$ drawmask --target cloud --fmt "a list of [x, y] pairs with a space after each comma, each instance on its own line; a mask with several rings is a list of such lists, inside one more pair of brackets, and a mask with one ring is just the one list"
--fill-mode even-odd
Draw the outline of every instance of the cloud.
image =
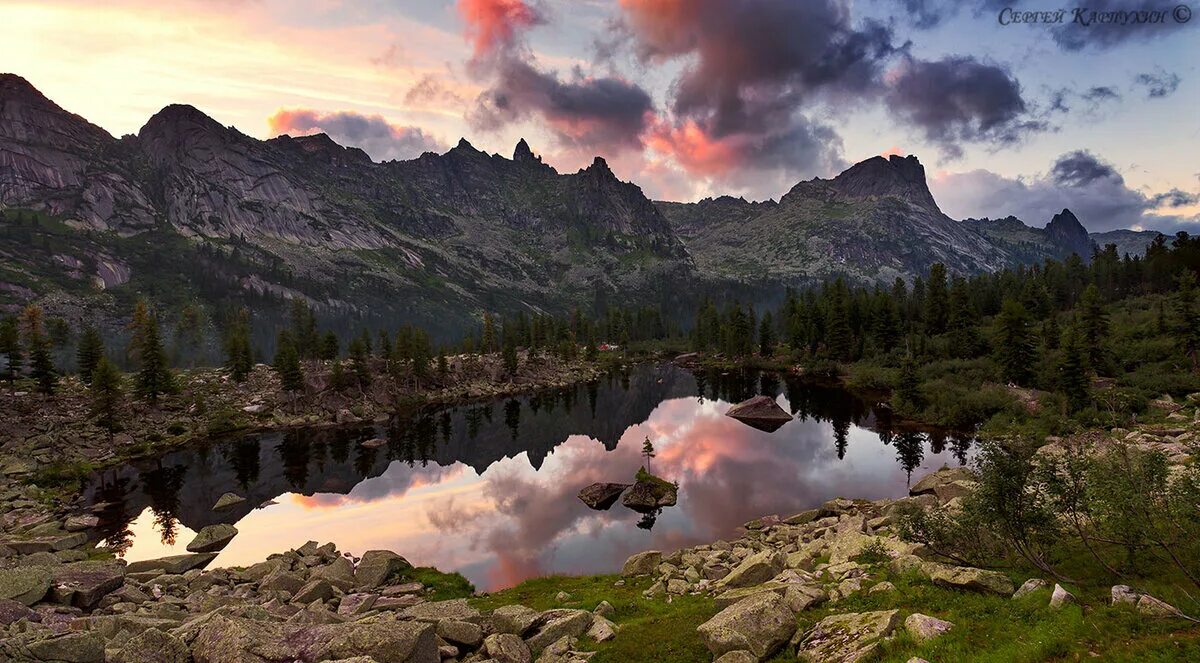
[[417, 127], [392, 124], [380, 115], [367, 115], [349, 111], [325, 113], [309, 109], [280, 110], [268, 117], [268, 125], [273, 135], [286, 134], [303, 135], [324, 132], [340, 144], [361, 148], [376, 160], [403, 159], [413, 158], [427, 151], [440, 151], [445, 148], [440, 142]]
[[641, 135], [655, 112], [650, 94], [637, 84], [616, 76], [591, 76], [576, 66], [565, 81], [557, 72], [540, 68], [525, 40], [525, 31], [545, 21], [542, 11], [520, 0], [459, 0], [459, 11], [466, 24], [466, 34], [473, 44], [474, 52], [468, 68], [475, 77], [488, 82], [490, 87], [480, 94], [466, 117], [473, 127], [485, 130], [494, 130], [532, 116], [538, 116], [549, 125], [564, 145], [585, 149], [618, 151], [628, 148], [642, 148]]
[[1093, 86], [1080, 96], [1087, 101], [1098, 102], [1121, 99], [1121, 95], [1116, 89], [1110, 86]]
[[982, 169], [961, 173], [937, 175], [931, 180], [930, 187], [942, 208], [956, 218], [1016, 216], [1030, 225], [1041, 226], [1063, 208], [1070, 208], [1090, 232], [1098, 232], [1121, 228], [1153, 229], [1168, 233], [1185, 230], [1194, 232], [1200, 218], [1163, 211], [1197, 204], [1197, 195], [1176, 189], [1158, 194], [1148, 194], [1129, 187], [1120, 173], [1110, 164], [1088, 151], [1081, 150], [1065, 153], [1057, 158], [1046, 174], [1027, 178], [1010, 178]]
[[830, 164], [840, 162], [840, 142], [831, 128], [812, 121], [800, 111], [806, 105], [867, 97], [879, 89], [883, 60], [893, 52], [890, 29], [872, 20], [854, 27], [847, 4], [831, 0], [806, 2], [775, 0], [740, 4], [735, 11], [719, 0], [620, 0], [621, 14], [616, 29], [640, 61], [651, 66], [677, 61], [681, 68], [670, 89], [670, 115], [658, 118], [651, 140], [653, 148], [673, 155], [692, 174], [723, 177], [731, 173], [773, 169], [796, 173], [827, 173]]
[[1048, 130], [1044, 121], [1031, 119], [1018, 81], [1004, 68], [966, 56], [951, 56], [935, 61], [924, 61], [907, 58], [888, 74], [887, 105], [898, 115], [922, 130], [928, 139], [940, 145], [949, 157], [962, 156], [961, 142], [989, 143], [997, 146], [1017, 143], [1029, 134]]
[[1061, 49], [1067, 51], [1080, 51], [1089, 47], [1098, 50], [1113, 48], [1129, 42], [1146, 41], [1167, 37], [1187, 28], [1192, 22], [1178, 22], [1173, 13], [1181, 4], [1176, 0], [1093, 0], [1067, 10], [1062, 24], [1051, 28], [1052, 38]]
[[1138, 74], [1135, 78], [1135, 84], [1144, 88], [1148, 98], [1161, 98], [1169, 96], [1176, 91], [1181, 81], [1180, 77], [1174, 73], [1169, 73], [1159, 68], [1156, 72]]

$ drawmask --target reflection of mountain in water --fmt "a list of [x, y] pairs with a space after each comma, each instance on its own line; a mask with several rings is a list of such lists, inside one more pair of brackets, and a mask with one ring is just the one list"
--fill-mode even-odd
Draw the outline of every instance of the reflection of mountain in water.
[[[372, 427], [307, 429], [248, 436], [234, 441], [195, 445], [152, 460], [134, 462], [93, 476], [85, 494], [91, 504], [101, 504], [98, 534], [118, 549], [129, 544], [128, 524], [148, 507], [152, 510], [156, 526], [165, 541], [172, 541], [178, 522], [193, 530], [218, 522], [235, 523], [258, 506], [285, 493], [345, 495], [368, 478], [380, 477], [394, 460], [411, 465], [415, 471], [389, 473], [385, 480], [363, 486], [355, 495], [365, 499], [404, 492], [415, 480], [461, 462], [480, 474], [493, 463], [525, 453], [534, 469], [540, 468], [547, 455], [573, 434], [596, 438], [611, 452], [627, 428], [645, 421], [662, 401], [690, 396], [736, 403], [756, 394], [785, 395], [796, 418], [831, 422], [839, 457], [845, 452], [851, 423], [876, 430], [886, 444], [895, 444], [898, 462], [909, 472], [922, 461], [924, 436], [916, 433], [893, 434], [885, 412], [874, 413], [866, 403], [835, 387], [823, 387], [758, 372], [693, 373], [671, 366], [639, 366], [592, 383], [521, 397], [443, 409], [412, 420], [397, 421], [380, 430]], [[225, 491], [244, 495], [246, 501], [218, 513], [210, 508]], [[965, 456], [970, 437], [951, 438], [952, 449]], [[366, 448], [361, 442], [376, 436], [386, 437], [386, 446]], [[930, 437], [931, 448], [938, 454], [947, 439]]]

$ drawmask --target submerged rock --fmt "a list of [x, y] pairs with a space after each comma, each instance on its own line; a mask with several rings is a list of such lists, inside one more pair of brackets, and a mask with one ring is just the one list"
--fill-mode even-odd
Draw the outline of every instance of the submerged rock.
[[606, 483], [598, 482], [581, 489], [578, 495], [579, 499], [590, 508], [596, 510], [607, 510], [614, 504], [620, 496], [632, 484], [612, 483]]
[[734, 405], [727, 410], [726, 415], [750, 426], [768, 432], [773, 432], [792, 420], [792, 416], [777, 404], [774, 398], [768, 396], [760, 395]]

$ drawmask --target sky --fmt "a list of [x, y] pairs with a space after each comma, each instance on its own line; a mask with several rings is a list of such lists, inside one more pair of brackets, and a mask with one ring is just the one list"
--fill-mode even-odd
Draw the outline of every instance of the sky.
[[342, 144], [361, 147], [377, 160], [413, 158], [425, 150], [444, 151], [464, 137], [480, 149], [509, 156], [520, 137], [561, 172], [572, 172], [603, 155], [618, 176], [640, 185], [651, 198], [688, 201], [724, 194], [777, 199], [801, 179], [832, 177], [849, 165], [876, 155], [917, 154], [940, 206], [953, 218], [1014, 215], [1037, 227], [1068, 206], [1092, 232], [1116, 228], [1200, 231], [1200, 18], [1177, 0], [1098, 0], [1078, 8], [1035, 0], [335, 0], [0, 0], [0, 69], [21, 75], [58, 104], [117, 135], [133, 133], [166, 104], [187, 103], [253, 137], [325, 132]]

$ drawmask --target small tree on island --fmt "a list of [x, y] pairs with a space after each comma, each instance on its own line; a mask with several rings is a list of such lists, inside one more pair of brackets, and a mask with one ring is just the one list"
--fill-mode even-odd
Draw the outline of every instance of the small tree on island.
[[97, 418], [97, 423], [107, 432], [110, 443], [118, 426], [118, 413], [124, 397], [124, 393], [122, 377], [113, 364], [105, 357], [101, 356], [90, 375], [91, 407], [92, 415]]
[[304, 391], [304, 376], [300, 363], [299, 352], [292, 337], [288, 332], [284, 331], [279, 336], [273, 367], [279, 378], [283, 390], [292, 394]]
[[656, 457], [655, 449], [648, 436], [647, 435], [644, 442], [641, 455], [645, 458], [645, 465], [647, 473], [651, 473], [650, 466], [650, 462], [652, 458]]

